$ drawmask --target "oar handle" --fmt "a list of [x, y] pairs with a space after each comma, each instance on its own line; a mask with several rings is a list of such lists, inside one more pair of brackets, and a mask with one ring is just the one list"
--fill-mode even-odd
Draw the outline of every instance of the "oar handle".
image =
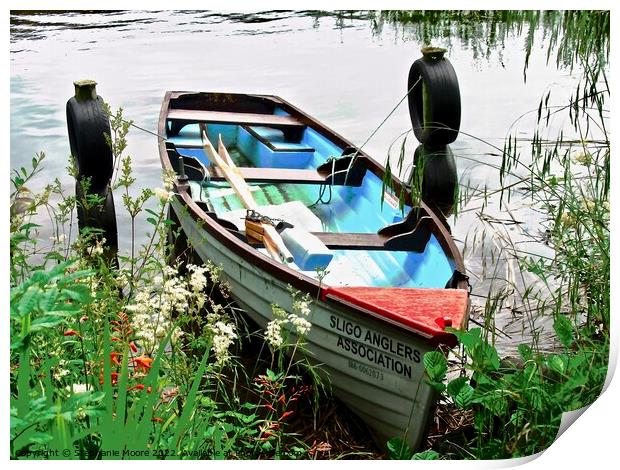
[[274, 245], [278, 252], [278, 256], [280, 257], [280, 261], [288, 263], [292, 263], [294, 259], [293, 255], [287, 247], [279, 234], [273, 226], [264, 223], [264, 233], [263, 237], [268, 238], [270, 242]]
[[[251, 209], [256, 210], [257, 206], [249, 187], [228, 153], [223, 143], [220, 135], [218, 144], [219, 152], [216, 152], [206, 133], [206, 129], [202, 126], [201, 133], [204, 150], [211, 163], [219, 167], [228, 182], [237, 195], [241, 200], [246, 209]], [[286, 263], [291, 263], [294, 259], [292, 254], [286, 247], [281, 237], [274, 227], [268, 224], [263, 224], [264, 234], [265, 246], [272, 257], [278, 261]]]

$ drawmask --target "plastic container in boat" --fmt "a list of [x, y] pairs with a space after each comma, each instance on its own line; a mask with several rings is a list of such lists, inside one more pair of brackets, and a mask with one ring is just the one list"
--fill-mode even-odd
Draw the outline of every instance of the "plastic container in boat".
[[305, 230], [296, 228], [289, 228], [282, 231], [280, 234], [286, 246], [293, 255], [295, 264], [302, 270], [307, 271], [326, 268], [329, 264], [333, 257], [333, 254], [318, 237]]

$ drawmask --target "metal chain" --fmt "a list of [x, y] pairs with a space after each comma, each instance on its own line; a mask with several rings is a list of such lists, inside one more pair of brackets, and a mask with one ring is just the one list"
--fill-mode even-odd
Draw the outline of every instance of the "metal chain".
[[285, 220], [267, 216], [259, 213], [258, 211], [251, 209], [247, 209], [245, 220], [248, 220], [259, 223], [266, 223], [271, 225], [275, 227], [280, 223], [285, 223], [289, 224]]

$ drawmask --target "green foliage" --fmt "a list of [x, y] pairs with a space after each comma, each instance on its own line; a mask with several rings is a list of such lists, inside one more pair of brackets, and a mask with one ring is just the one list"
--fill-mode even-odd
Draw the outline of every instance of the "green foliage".
[[393, 460], [401, 460], [408, 459], [412, 456], [412, 451], [408, 445], [402, 438], [396, 437], [388, 440], [387, 445], [389, 458]]
[[[548, 61], [555, 57], [557, 66], [574, 73], [577, 85], [568, 103], [553, 103], [553, 90], [546, 91], [530, 115], [536, 117], [531, 139], [523, 139], [524, 129], [512, 132], [498, 151], [500, 189], [469, 191], [467, 210], [475, 209], [489, 230], [492, 247], [485, 245], [486, 232], [474, 236], [475, 249], [483, 258], [482, 284], [489, 283], [482, 326], [468, 331], [453, 331], [461, 345], [460, 362], [465, 365], [455, 379], [443, 365], [438, 353], [430, 353], [424, 359], [428, 382], [443, 395], [451, 408], [473, 423], [450, 438], [434, 442], [433, 449], [448, 457], [489, 459], [519, 457], [544, 450], [554, 442], [562, 413], [584, 407], [596, 400], [607, 376], [610, 317], [610, 146], [608, 101], [609, 11], [522, 12], [506, 11], [460, 12], [381, 12], [381, 21], [399, 21], [426, 43], [455, 34], [474, 48], [474, 53], [488, 55], [505, 38], [526, 29], [525, 70], [539, 31], [544, 32]], [[515, 319], [522, 315], [533, 337], [527, 344], [518, 345], [518, 357], [501, 360], [495, 345], [495, 314], [509, 305]], [[540, 222], [526, 228], [508, 203], [515, 194], [540, 217]], [[540, 352], [538, 341], [538, 321], [547, 317], [557, 340], [551, 352]], [[512, 217], [507, 221], [497, 220], [497, 212], [486, 212], [487, 196], [500, 193], [500, 208]], [[485, 276], [486, 257], [491, 258], [491, 277]], [[482, 201], [481, 207], [470, 207], [478, 196]], [[486, 36], [486, 43], [477, 40]]]
[[438, 351], [432, 351], [425, 354], [423, 358], [423, 363], [426, 371], [429, 377], [429, 383], [437, 390], [442, 393], [445, 389], [445, 386], [442, 382], [445, 377], [447, 370], [447, 361], [445, 355]]
[[440, 455], [432, 449], [421, 452], [415, 453], [405, 441], [398, 437], [396, 438], [392, 438], [387, 442], [388, 456], [391, 460], [436, 460], [440, 459]]
[[[454, 331], [461, 341], [463, 352], [469, 359], [466, 368], [468, 375], [451, 379], [445, 388], [446, 395], [460, 410], [471, 410], [474, 414], [475, 436], [469, 444], [469, 452], [474, 452], [477, 458], [488, 459], [507, 458], [529, 455], [544, 450], [554, 441], [563, 412], [578, 409], [592, 402], [599, 394], [607, 372], [607, 350], [593, 348], [590, 340], [583, 339], [581, 343], [565, 342], [563, 353], [545, 354], [534, 353], [528, 345], [519, 346], [520, 358], [515, 364], [500, 364], [496, 350], [483, 339], [480, 328], [466, 332]], [[437, 352], [425, 353], [423, 362], [430, 382], [433, 386], [446, 379], [446, 368], [442, 365]], [[560, 336], [572, 331], [570, 322], [556, 321], [556, 332]], [[393, 444], [394, 456], [401, 450]]]
[[[112, 133], [108, 138], [117, 166], [122, 162], [121, 174], [114, 188], [123, 190], [123, 200], [131, 218], [131, 254], [119, 256], [118, 269], [110, 269], [95, 233], [87, 228], [78, 233], [72, 229], [76, 204], [97, 206], [102, 199], [86, 196], [81, 200], [63, 195], [59, 181], [47, 187], [42, 196], [31, 195], [24, 185], [39, 171], [43, 153], [33, 160], [31, 170], [21, 169], [13, 173], [11, 201], [10, 384], [10, 453], [12, 459], [171, 459], [273, 458], [294, 450], [296, 458], [303, 457], [309, 448], [287, 431], [287, 419], [296, 412], [297, 401], [313, 392], [292, 372], [300, 359], [279, 370], [282, 360], [274, 361], [274, 369], [252, 380], [227, 352], [239, 339], [230, 302], [217, 303], [215, 297], [230, 298], [221, 268], [209, 263], [203, 267], [187, 264], [181, 270], [166, 241], [179, 230], [166, 216], [173, 182], [167, 174], [154, 206], [150, 189], [133, 196], [131, 158], [122, 156], [129, 126], [120, 113], [110, 114]], [[43, 208], [50, 209], [55, 236], [51, 246], [43, 250], [38, 247], [37, 226], [29, 218]], [[145, 211], [153, 231], [138, 248], [133, 233], [135, 218]], [[309, 299], [294, 294], [290, 302], [307, 316]], [[243, 377], [248, 382], [241, 402], [237, 380]], [[56, 208], [48, 202], [51, 194], [61, 201]], [[295, 343], [296, 352], [304, 352], [300, 344]], [[236, 378], [233, 386], [228, 377]]]

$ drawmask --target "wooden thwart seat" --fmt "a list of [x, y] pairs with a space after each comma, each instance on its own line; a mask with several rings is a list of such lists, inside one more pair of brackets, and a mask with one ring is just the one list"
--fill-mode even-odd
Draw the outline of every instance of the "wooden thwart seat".
[[[324, 232], [310, 232], [315, 236], [329, 249], [343, 250], [394, 251], [407, 251], [420, 253], [424, 252], [431, 235], [430, 225], [430, 220], [422, 219], [418, 225], [414, 230], [404, 233], [391, 236], [378, 233], [346, 233]], [[252, 240], [250, 244], [256, 244]]]
[[391, 236], [380, 233], [336, 233], [324, 232], [312, 233], [319, 238], [329, 249], [356, 250], [375, 250], [398, 251], [424, 252], [431, 235], [430, 225], [426, 219], [422, 219], [418, 225], [414, 230], [404, 233]]
[[268, 114], [242, 113], [215, 111], [194, 110], [182, 109], [172, 109], [168, 112], [167, 119], [173, 121], [181, 121], [222, 124], [253, 125], [273, 126], [282, 127], [302, 127], [306, 125], [303, 122], [293, 116], [289, 116]]
[[[287, 183], [310, 184], [322, 184], [326, 183], [326, 179], [329, 175], [325, 175], [320, 173], [315, 170], [293, 169], [271, 168], [239, 167], [238, 169], [243, 179], [250, 183]], [[225, 177], [222, 171], [217, 167], [212, 166], [207, 168], [211, 181], [224, 181]]]
[[321, 232], [312, 232], [313, 235], [317, 236], [328, 248], [333, 249], [377, 250], [381, 250], [385, 249], [385, 245], [389, 238], [375, 233], [343, 233]]

